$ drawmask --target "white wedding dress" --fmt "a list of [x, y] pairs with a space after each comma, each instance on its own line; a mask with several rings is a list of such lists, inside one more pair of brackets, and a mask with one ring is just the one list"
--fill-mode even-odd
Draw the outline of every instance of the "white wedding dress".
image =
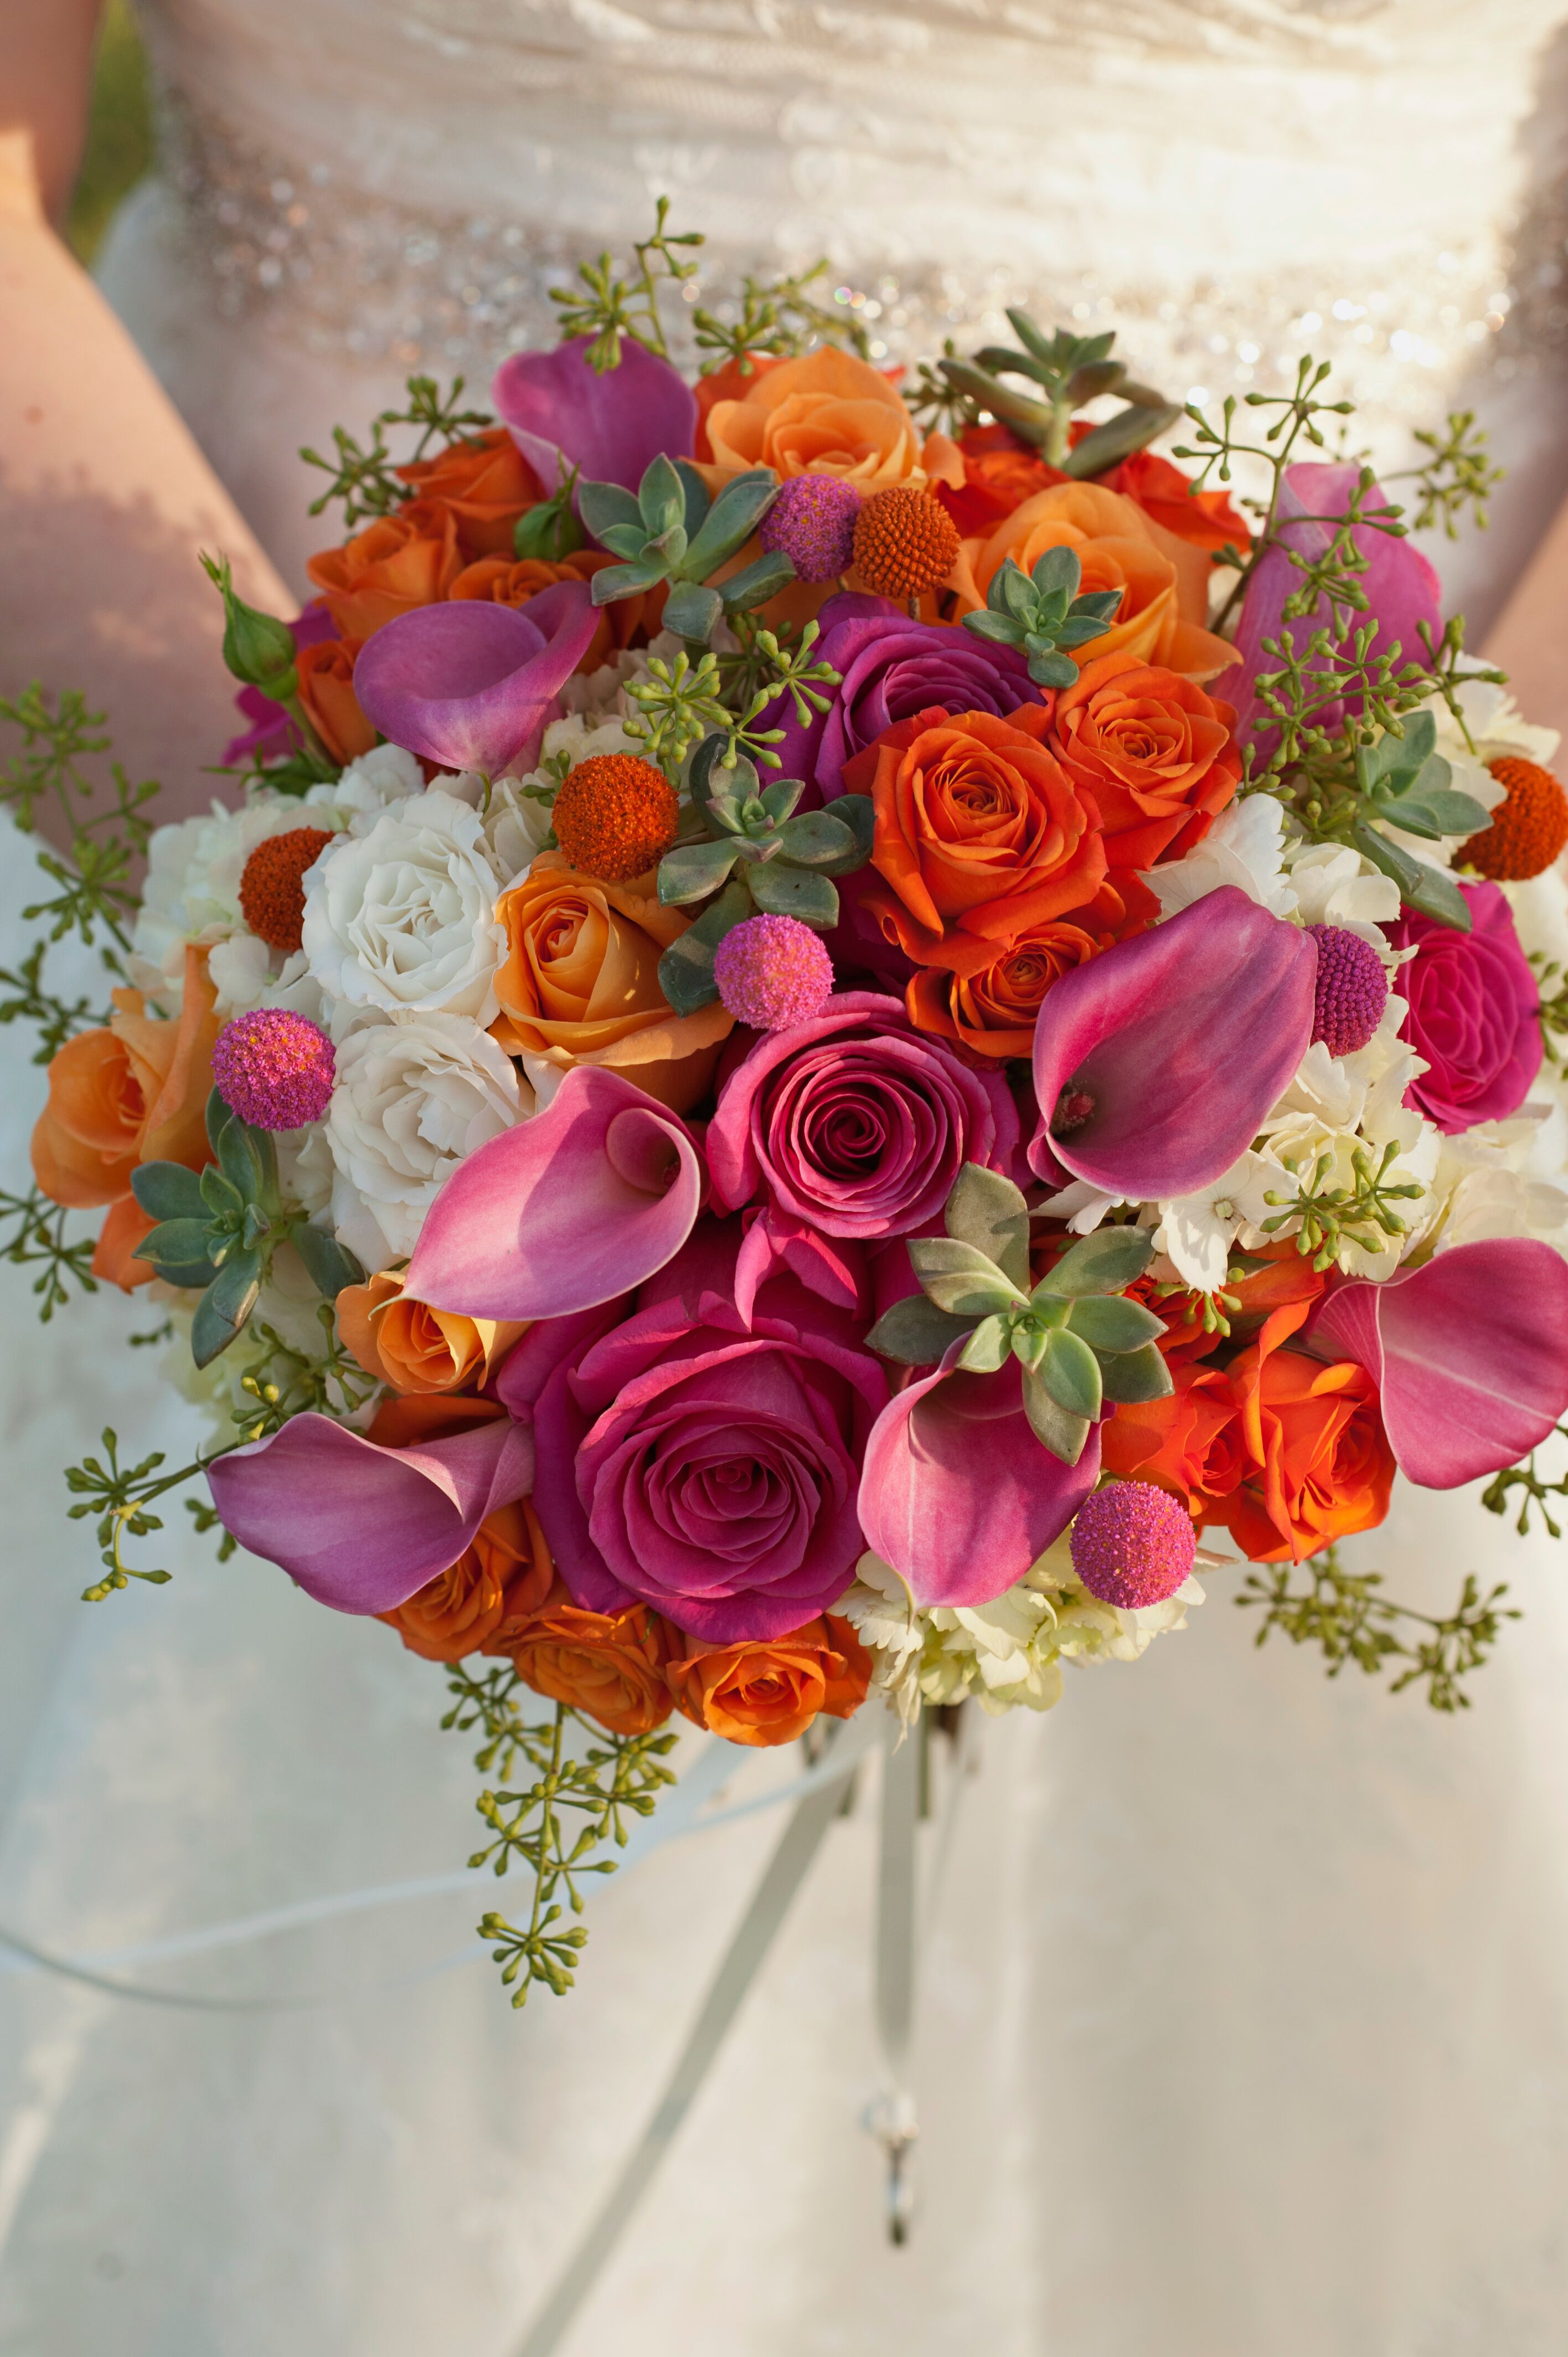
[[[1568, 2336], [1568, 1566], [1559, 1544], [1515, 1539], [1468, 1498], [1403, 1494], [1386, 1530], [1350, 1550], [1411, 1601], [1445, 1610], [1466, 1569], [1508, 1578], [1524, 1610], [1453, 1721], [1276, 1643], [1256, 1655], [1225, 1574], [1187, 1631], [1134, 1664], [1072, 1677], [1055, 1714], [987, 1724], [930, 1943], [917, 2051], [924, 2208], [908, 2248], [881, 2240], [879, 2155], [856, 2123], [877, 2082], [867, 1982], [875, 1818], [866, 1798], [838, 1825], [660, 2177], [563, 2347], [673, 2357], [1555, 2357]], [[414, 365], [483, 382], [498, 351], [543, 329], [561, 260], [641, 229], [657, 190], [713, 237], [710, 282], [820, 249], [890, 350], [1023, 295], [1044, 318], [1120, 319], [1141, 371], [1221, 395], [1305, 342], [1334, 351], [1384, 452], [1456, 399], [1483, 408], [1524, 462], [1503, 541], [1462, 551], [1478, 603], [1545, 519], [1556, 417], [1563, 0], [147, 0], [170, 114], [169, 168], [126, 208], [102, 278], [269, 547], [298, 579], [310, 480], [286, 453], [367, 418]], [[36, 1328], [23, 1273], [5, 1269], [8, 1608], [0, 1662], [0, 1926], [115, 1977], [274, 2009], [160, 2007], [0, 1963], [0, 2357], [510, 2357], [656, 2094], [775, 1832], [765, 1817], [669, 1846], [595, 1901], [579, 1988], [511, 2013], [488, 1962], [446, 1963], [511, 1885], [434, 1893], [185, 1958], [157, 1943], [303, 1900], [449, 1874], [477, 1838], [467, 1739], [438, 1731], [443, 1681], [382, 1629], [319, 1611], [274, 1571], [176, 1528], [141, 1544], [176, 1581], [79, 1606], [96, 1565], [89, 1525], [62, 1522], [59, 1470], [112, 1421], [127, 1447], [189, 1452], [196, 1426], [160, 1389], [153, 1351], [117, 1348], [146, 1314], [102, 1297]], [[42, 1078], [5, 1032], [6, 1169], [19, 1175]], [[0, 915], [10, 923], [33, 888], [14, 856]]]

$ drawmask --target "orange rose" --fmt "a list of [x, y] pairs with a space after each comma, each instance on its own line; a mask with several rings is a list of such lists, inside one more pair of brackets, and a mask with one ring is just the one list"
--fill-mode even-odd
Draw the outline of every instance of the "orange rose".
[[496, 904], [508, 947], [495, 981], [501, 1016], [493, 1032], [509, 1052], [542, 1056], [564, 1070], [582, 1061], [614, 1067], [676, 1111], [686, 1111], [706, 1092], [722, 1042], [735, 1020], [718, 1002], [685, 1017], [674, 1015], [658, 983], [659, 956], [685, 931], [689, 920], [658, 903], [652, 874], [623, 887], [578, 875], [559, 852], [539, 855], [526, 877], [508, 889]]
[[1103, 883], [1090, 906], [1063, 919], [1036, 923], [995, 952], [989, 964], [965, 974], [933, 966], [921, 967], [905, 987], [908, 1017], [918, 1029], [956, 1040], [975, 1055], [999, 1060], [1028, 1056], [1032, 1049], [1036, 1021], [1045, 996], [1061, 974], [1144, 929], [1158, 912], [1158, 900], [1134, 875], [1119, 877], [1120, 890]]
[[841, 475], [866, 495], [896, 484], [925, 485], [929, 473], [949, 466], [952, 447], [944, 436], [933, 436], [935, 468], [929, 468], [908, 407], [892, 384], [872, 366], [831, 346], [752, 375], [738, 397], [714, 400], [705, 414], [706, 433], [719, 479], [757, 466], [770, 467], [782, 478], [812, 471]]
[[1188, 1364], [1173, 1368], [1173, 1394], [1146, 1403], [1117, 1405], [1114, 1415], [1101, 1426], [1102, 1464], [1109, 1472], [1157, 1484], [1176, 1495], [1197, 1521], [1235, 1491], [1249, 1468], [1239, 1408], [1226, 1375], [1216, 1369]]
[[1002, 425], [969, 427], [960, 436], [959, 447], [963, 464], [963, 480], [960, 486], [938, 485], [935, 493], [962, 537], [985, 538], [1025, 500], [1043, 490], [1069, 479]]
[[1245, 1482], [1205, 1518], [1227, 1525], [1251, 1561], [1300, 1561], [1335, 1540], [1378, 1525], [1387, 1513], [1395, 1463], [1379, 1414], [1376, 1389], [1366, 1371], [1351, 1361], [1329, 1364], [1282, 1347], [1306, 1319], [1310, 1305], [1300, 1301], [1276, 1310], [1267, 1318], [1256, 1341], [1233, 1361], [1228, 1374], [1240, 1408], [1249, 1467]]
[[203, 950], [187, 949], [183, 997], [177, 1019], [149, 1018], [141, 992], [120, 988], [112, 993], [115, 1010], [109, 1027], [79, 1034], [58, 1051], [49, 1067], [48, 1102], [33, 1131], [32, 1163], [37, 1184], [50, 1200], [71, 1208], [111, 1207], [92, 1263], [94, 1274], [128, 1290], [151, 1280], [153, 1271], [131, 1256], [153, 1224], [129, 1193], [132, 1172], [141, 1162], [172, 1159], [198, 1170], [212, 1159], [205, 1127], [205, 1108], [211, 1087], [211, 1052], [219, 1027]]
[[522, 1323], [468, 1318], [459, 1313], [438, 1310], [405, 1297], [403, 1274], [382, 1271], [363, 1284], [347, 1286], [337, 1296], [336, 1309], [340, 1340], [361, 1367], [402, 1395], [446, 1394], [482, 1384], [527, 1328]]
[[550, 1592], [554, 1572], [549, 1548], [530, 1500], [521, 1500], [499, 1508], [484, 1521], [466, 1554], [400, 1606], [377, 1617], [398, 1631], [406, 1648], [427, 1661], [455, 1662], [478, 1651], [503, 1655]]
[[401, 614], [446, 598], [462, 564], [454, 513], [448, 505], [433, 500], [412, 502], [378, 520], [342, 546], [319, 553], [307, 561], [308, 576], [321, 591], [341, 637], [355, 652], [382, 625]]
[[1251, 551], [1251, 533], [1247, 523], [1222, 489], [1195, 492], [1190, 479], [1166, 459], [1146, 449], [1134, 453], [1101, 479], [1105, 488], [1134, 500], [1151, 522], [1175, 537], [1207, 551], [1217, 552], [1230, 544], [1244, 555]]
[[732, 1742], [768, 1748], [793, 1740], [822, 1713], [847, 1719], [865, 1699], [873, 1663], [847, 1620], [826, 1613], [785, 1636], [768, 1641], [709, 1647], [688, 1636], [684, 1654], [670, 1662], [666, 1674], [677, 1706], [687, 1718]]
[[1159, 544], [1156, 531], [1133, 501], [1092, 483], [1062, 482], [1029, 497], [986, 536], [963, 540], [954, 575], [959, 614], [983, 609], [991, 581], [1010, 555], [1026, 574], [1050, 547], [1069, 546], [1080, 560], [1082, 593], [1118, 590], [1122, 602], [1108, 630], [1070, 653], [1080, 668], [1108, 653], [1126, 653], [1141, 662], [1163, 663], [1188, 677], [1208, 679], [1236, 662], [1236, 651], [1205, 629], [1207, 565], [1190, 573]]
[[520, 1677], [538, 1693], [584, 1713], [613, 1733], [627, 1736], [650, 1733], [664, 1723], [672, 1708], [665, 1679], [665, 1664], [679, 1635], [646, 1606], [637, 1604], [618, 1614], [600, 1614], [575, 1607], [564, 1583], [558, 1579], [539, 1609], [506, 1646]]
[[495, 427], [455, 444], [435, 458], [413, 462], [395, 469], [400, 479], [413, 487], [416, 500], [446, 506], [454, 518], [459, 548], [465, 558], [511, 552], [516, 521], [542, 498], [537, 479], [504, 427]]
[[344, 765], [375, 747], [378, 734], [358, 703], [353, 688], [354, 653], [341, 640], [325, 640], [300, 650], [295, 660], [299, 701], [306, 717], [330, 756]]
[[934, 707], [898, 723], [844, 766], [845, 790], [871, 793], [875, 812], [872, 864], [882, 882], [865, 888], [862, 900], [894, 941], [914, 960], [969, 976], [993, 963], [997, 950], [1030, 928], [1068, 915], [1092, 901], [1106, 874], [1096, 809], [1042, 741], [1049, 722], [1048, 705], [1022, 707], [1004, 720], [983, 712], [951, 715]]
[[[596, 572], [618, 561], [606, 551], [584, 550], [558, 562], [542, 559], [515, 560], [502, 555], [488, 555], [466, 566], [452, 583], [451, 599], [479, 599], [521, 608], [543, 589], [564, 580], [591, 580]], [[591, 673], [618, 651], [659, 630], [667, 590], [664, 583], [639, 596], [619, 599], [599, 610], [595, 638], [575, 670]]]
[[1142, 869], [1182, 856], [1208, 833], [1215, 816], [1233, 800], [1241, 767], [1232, 705], [1211, 698], [1191, 680], [1124, 653], [1109, 653], [1082, 667], [1076, 683], [1057, 696], [1048, 742], [1068, 773], [1094, 797], [1112, 869]]
[[[1147, 1277], [1137, 1280], [1128, 1291], [1166, 1320], [1166, 1331], [1158, 1345], [1170, 1364], [1208, 1357], [1223, 1346], [1229, 1350], [1254, 1338], [1270, 1314], [1291, 1303], [1313, 1304], [1325, 1289], [1326, 1276], [1297, 1251], [1294, 1238], [1279, 1239], [1240, 1257], [1244, 1275], [1226, 1277], [1228, 1338], [1216, 1329], [1205, 1332], [1202, 1319], [1204, 1297], [1193, 1290], [1163, 1291]], [[1232, 1268], [1238, 1256], [1233, 1247]]]

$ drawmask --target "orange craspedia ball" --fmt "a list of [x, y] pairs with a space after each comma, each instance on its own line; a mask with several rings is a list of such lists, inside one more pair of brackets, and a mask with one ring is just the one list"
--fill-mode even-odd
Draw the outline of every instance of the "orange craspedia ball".
[[304, 909], [303, 877], [334, 838], [332, 831], [303, 826], [263, 839], [250, 854], [242, 875], [239, 893], [242, 913], [250, 931], [273, 948], [290, 953], [301, 948]]
[[628, 883], [655, 866], [674, 842], [679, 814], [677, 795], [659, 770], [637, 756], [616, 754], [592, 756], [571, 771], [556, 794], [552, 813], [558, 846], [575, 869], [607, 883]]
[[958, 556], [960, 545], [958, 532], [946, 510], [924, 492], [907, 486], [895, 486], [876, 493], [863, 503], [854, 529], [854, 561], [862, 577], [872, 593], [897, 599], [914, 598], [945, 580]]
[[1468, 839], [1456, 855], [1457, 863], [1497, 881], [1523, 880], [1535, 877], [1552, 865], [1568, 844], [1568, 795], [1554, 776], [1542, 766], [1520, 758], [1506, 757], [1488, 763], [1489, 771], [1508, 789], [1504, 800], [1492, 811], [1489, 827]]

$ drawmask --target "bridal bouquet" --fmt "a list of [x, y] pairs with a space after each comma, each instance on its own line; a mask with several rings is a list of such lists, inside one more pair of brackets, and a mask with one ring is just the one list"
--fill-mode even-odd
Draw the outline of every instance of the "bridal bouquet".
[[[705, 369], [693, 384], [671, 360], [660, 297], [693, 267], [661, 231], [629, 287], [596, 264], [564, 298], [564, 342], [504, 362], [488, 415], [426, 382], [326, 464], [347, 533], [310, 565], [317, 595], [293, 621], [252, 610], [213, 562], [247, 722], [211, 814], [155, 830], [122, 776], [111, 833], [81, 815], [93, 724], [77, 698], [6, 706], [27, 735], [7, 790], [25, 815], [53, 787], [77, 818], [50, 923], [109, 943], [113, 1010], [49, 996], [35, 950], [5, 1008], [43, 1021], [49, 1084], [12, 1256], [42, 1258], [46, 1315], [73, 1277], [144, 1289], [214, 1438], [192, 1467], [121, 1466], [113, 1436], [68, 1479], [104, 1551], [94, 1598], [157, 1573], [124, 1560], [164, 1492], [204, 1474], [197, 1518], [449, 1672], [501, 1785], [482, 1797], [497, 1870], [521, 1857], [542, 1893], [523, 1929], [486, 1918], [510, 1977], [565, 1986], [578, 1933], [551, 1928], [596, 1845], [666, 1782], [672, 1713], [741, 1745], [777, 1745], [871, 1704], [1050, 1707], [1067, 1660], [1132, 1662], [1198, 1601], [1199, 1534], [1228, 1534], [1264, 1624], [1426, 1684], [1444, 1707], [1498, 1628], [1498, 1590], [1423, 1623], [1340, 1567], [1334, 1543], [1383, 1520], [1395, 1478], [1545, 1503], [1530, 1456], [1568, 1406], [1568, 1128], [1546, 1045], [1562, 1026], [1568, 802], [1497, 675], [1470, 663], [1402, 509], [1359, 458], [1326, 457], [1325, 368], [1207, 421], [1132, 380], [1112, 346], [1008, 314], [1016, 343], [942, 356], [907, 385], [794, 284], [694, 317]], [[1489, 478], [1461, 417], [1415, 474], [1415, 522], [1452, 516]], [[66, 1210], [103, 1207], [95, 1243], [70, 1239]]]

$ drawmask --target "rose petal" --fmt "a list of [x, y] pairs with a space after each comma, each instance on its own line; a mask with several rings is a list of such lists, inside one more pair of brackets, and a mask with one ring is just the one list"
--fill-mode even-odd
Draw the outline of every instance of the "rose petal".
[[423, 606], [385, 623], [361, 648], [354, 667], [353, 688], [362, 710], [388, 739], [451, 770], [473, 770], [489, 778], [530, 766], [555, 700], [593, 639], [597, 624], [589, 589], [582, 581], [564, 581], [539, 593], [524, 610], [474, 599]]

